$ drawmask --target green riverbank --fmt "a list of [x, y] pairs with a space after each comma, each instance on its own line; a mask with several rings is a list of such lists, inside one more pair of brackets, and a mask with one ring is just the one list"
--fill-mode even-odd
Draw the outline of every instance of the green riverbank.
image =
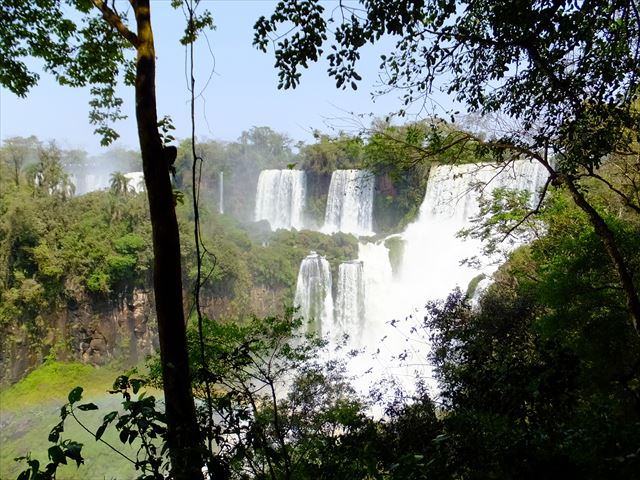
[[[25, 467], [25, 463], [14, 462], [14, 458], [30, 454], [44, 465], [48, 462], [47, 450], [51, 444], [47, 439], [50, 429], [59, 422], [60, 407], [67, 402], [67, 396], [70, 390], [81, 385], [84, 389], [83, 402], [94, 402], [100, 409], [96, 411], [78, 412], [80, 418], [91, 431], [95, 431], [105, 414], [120, 407], [121, 397], [107, 392], [114, 380], [123, 371], [107, 367], [100, 368], [78, 364], [66, 364], [58, 362], [48, 362], [11, 387], [0, 390], [0, 480], [14, 480]], [[72, 418], [68, 418], [61, 438], [74, 440], [84, 444], [83, 453], [85, 464], [77, 468], [74, 463], [61, 468], [57, 476], [58, 480], [69, 480], [90, 478], [127, 480], [135, 478], [138, 473], [128, 461], [101, 443], [96, 442], [93, 436], [80, 427]], [[115, 429], [107, 429], [103, 438], [131, 458], [135, 458], [136, 448], [122, 445]]]

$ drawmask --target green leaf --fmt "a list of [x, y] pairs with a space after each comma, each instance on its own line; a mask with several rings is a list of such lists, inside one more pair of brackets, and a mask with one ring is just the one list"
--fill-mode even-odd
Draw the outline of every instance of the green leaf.
[[54, 445], [48, 449], [48, 453], [49, 459], [53, 462], [57, 464], [67, 464], [66, 458], [62, 449], [59, 445]]
[[108, 424], [109, 423], [104, 423], [100, 426], [99, 426], [95, 434], [95, 439], [96, 441], [100, 440], [100, 439], [104, 433]]
[[133, 394], [137, 394], [141, 387], [144, 386], [145, 382], [144, 380], [138, 379], [132, 379], [131, 378], [130, 383], [133, 389]]
[[114, 420], [117, 417], [118, 413], [117, 411], [112, 411], [105, 415], [103, 419], [104, 424], [108, 424]]
[[75, 461], [78, 467], [85, 462], [81, 454], [81, 449], [82, 451], [83, 444], [74, 441], [70, 441], [65, 447], [64, 452], [65, 456]]
[[131, 431], [129, 435], [129, 439], [128, 440], [129, 444], [132, 444], [135, 439], [138, 435], [138, 432], [136, 431]]
[[119, 391], [128, 388], [129, 384], [129, 380], [128, 376], [124, 375], [119, 375], [116, 379], [113, 384], [113, 388], [114, 390], [110, 393], [119, 393]]
[[77, 407], [78, 409], [83, 411], [98, 410], [98, 406], [93, 403], [86, 403], [88, 404], [84, 404], [80, 405]]
[[59, 441], [60, 433], [64, 431], [64, 425], [62, 421], [61, 422], [54, 426], [51, 430], [48, 437], [48, 441], [55, 443]]
[[17, 478], [17, 480], [29, 480], [30, 476], [31, 470], [27, 469], [27, 470], [22, 471]]
[[79, 386], [72, 389], [68, 395], [68, 399], [70, 404], [73, 404], [80, 400], [81, 400], [82, 396], [83, 388]]

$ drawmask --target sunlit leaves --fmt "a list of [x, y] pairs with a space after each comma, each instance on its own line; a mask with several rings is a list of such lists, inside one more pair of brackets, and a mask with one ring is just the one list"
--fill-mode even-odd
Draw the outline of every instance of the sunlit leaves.
[[93, 86], [90, 91], [92, 97], [89, 103], [91, 108], [89, 116], [89, 120], [91, 124], [96, 125], [96, 132], [101, 135], [101, 145], [108, 146], [120, 136], [111, 126], [116, 121], [127, 117], [121, 113], [121, 108], [123, 103], [122, 99], [115, 95], [115, 85], [107, 85], [101, 87]]
[[[330, 47], [328, 74], [335, 78], [337, 88], [355, 87], [359, 77], [356, 68], [363, 45], [379, 41], [384, 35], [396, 39], [396, 49], [381, 57], [382, 80], [387, 86], [402, 92], [405, 108], [430, 97], [436, 84], [470, 110], [483, 114], [502, 113], [518, 121], [522, 128], [512, 140], [531, 149], [551, 148], [573, 166], [597, 167], [607, 153], [628, 149], [633, 140], [624, 132], [640, 130], [640, 114], [632, 108], [640, 83], [637, 72], [640, 68], [640, 20], [633, 4], [623, 1], [570, 4], [537, 2], [483, 2], [371, 0], [354, 5], [345, 2], [332, 11], [329, 21], [317, 1], [301, 2], [281, 2], [269, 19], [263, 17], [256, 23], [254, 45], [265, 51], [270, 40], [276, 43], [275, 55], [280, 87], [295, 87], [300, 81], [300, 69], [317, 60], [325, 43]], [[325, 22], [333, 22], [335, 26], [330, 33]]]
[[79, 22], [70, 20], [68, 12], [60, 1], [50, 0], [36, 3], [10, 0], [3, 0], [0, 10], [0, 44], [5, 46], [0, 71], [0, 83], [22, 97], [37, 83], [40, 76], [25, 65], [24, 60], [30, 56], [43, 59], [45, 70], [52, 73], [61, 84], [73, 86], [93, 85], [92, 93], [90, 123], [97, 125], [96, 132], [101, 135], [103, 146], [112, 143], [118, 136], [111, 126], [115, 121], [124, 118], [120, 110], [122, 100], [115, 96], [115, 87], [123, 72], [129, 72], [124, 79], [131, 84], [130, 61], [126, 59], [124, 51], [130, 45], [99, 16], [90, 1], [83, 0], [72, 3], [84, 15]]
[[[295, 0], [279, 2], [273, 15], [268, 19], [263, 16], [255, 24], [254, 46], [265, 52], [271, 40], [275, 43], [275, 49], [276, 65], [279, 77], [278, 88], [282, 89], [295, 88], [300, 82], [301, 74], [299, 67], [307, 68], [309, 61], [317, 61], [323, 53], [321, 46], [326, 39], [327, 24], [323, 16], [324, 7], [316, 0]], [[274, 36], [280, 24], [289, 24], [293, 24], [294, 32], [289, 36]]]
[[178, 0], [172, 2], [172, 6], [175, 8], [183, 7], [186, 11], [186, 25], [184, 34], [180, 41], [181, 44], [188, 45], [195, 42], [201, 33], [206, 31], [215, 29], [213, 18], [210, 12], [206, 10], [201, 13], [197, 13], [197, 7], [200, 2], [199, 0], [195, 2], [187, 0]]
[[61, 3], [56, 0], [45, 0], [37, 3], [18, 0], [3, 0], [0, 6], [0, 43], [3, 53], [0, 63], [0, 83], [17, 95], [24, 97], [27, 93], [38, 81], [39, 75], [28, 68], [25, 61], [31, 55], [41, 57], [45, 62], [45, 67], [50, 69], [55, 65], [68, 63], [72, 51], [70, 42], [77, 34], [77, 28], [74, 23], [65, 18]]

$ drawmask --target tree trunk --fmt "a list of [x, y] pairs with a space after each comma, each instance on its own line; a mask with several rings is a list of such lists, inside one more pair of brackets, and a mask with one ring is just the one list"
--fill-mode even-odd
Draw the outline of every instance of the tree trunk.
[[151, 25], [149, 0], [139, 0], [134, 4], [138, 31], [136, 78], [136, 115], [144, 175], [149, 201], [154, 254], [154, 286], [168, 432], [167, 439], [172, 468], [172, 478], [179, 480], [201, 478], [202, 448], [190, 381], [184, 312], [183, 308], [179, 233], [168, 167], [164, 158], [162, 142], [158, 131], [155, 86], [155, 51]]
[[596, 234], [601, 240], [609, 257], [613, 263], [621, 283], [624, 292], [627, 299], [627, 306], [631, 316], [630, 321], [637, 335], [638, 333], [638, 321], [640, 318], [640, 301], [634, 285], [632, 276], [618, 247], [613, 233], [605, 221], [579, 190], [573, 178], [566, 176], [561, 178], [569, 190], [576, 205], [586, 213], [594, 229]]

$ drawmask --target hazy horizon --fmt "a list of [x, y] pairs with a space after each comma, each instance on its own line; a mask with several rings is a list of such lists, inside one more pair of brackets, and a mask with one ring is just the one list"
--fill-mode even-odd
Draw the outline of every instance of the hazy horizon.
[[[393, 47], [393, 42], [387, 39], [382, 45], [364, 47], [358, 69], [363, 79], [357, 91], [336, 89], [334, 80], [326, 75], [327, 62], [323, 60], [303, 72], [301, 85], [296, 90], [278, 90], [273, 51], [265, 54], [252, 47], [254, 22], [262, 15], [270, 15], [275, 7], [275, 2], [250, 0], [236, 1], [220, 0], [201, 4], [212, 12], [216, 28], [196, 43], [196, 90], [203, 93], [197, 98], [196, 115], [196, 134], [200, 140], [235, 141], [242, 132], [254, 126], [267, 126], [298, 141], [311, 142], [313, 129], [327, 132], [354, 129], [354, 121], [371, 122], [368, 116], [383, 117], [403, 107], [397, 92], [372, 99], [372, 93], [379, 83], [378, 68], [381, 54]], [[42, 72], [39, 84], [31, 90], [25, 99], [19, 98], [4, 88], [0, 88], [0, 140], [10, 137], [35, 135], [42, 140], [56, 140], [64, 149], [82, 149], [93, 155], [105, 152], [88, 121], [88, 88], [75, 89], [58, 85], [50, 74]], [[171, 8], [168, 1], [155, 1], [153, 5], [152, 18], [156, 43], [158, 116], [170, 115], [176, 128], [175, 137], [186, 138], [190, 133], [190, 97], [185, 76], [185, 49], [178, 42], [184, 24], [182, 12]], [[119, 92], [125, 101], [123, 110], [129, 118], [114, 125], [121, 136], [115, 145], [128, 149], [139, 149], [134, 115], [133, 87], [120, 87]], [[330, 12], [338, 2], [325, 2], [326, 11]]]

